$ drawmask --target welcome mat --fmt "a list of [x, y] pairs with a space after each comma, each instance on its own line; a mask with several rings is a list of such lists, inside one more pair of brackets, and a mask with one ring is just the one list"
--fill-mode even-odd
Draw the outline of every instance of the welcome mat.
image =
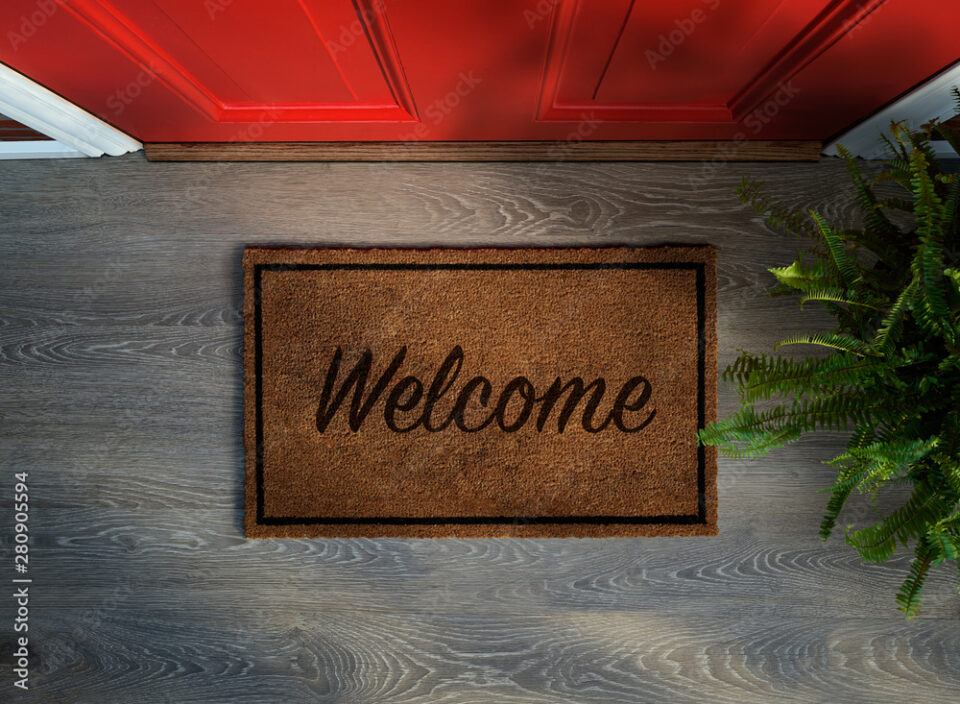
[[402, 537], [582, 537], [716, 534], [716, 450], [698, 446], [694, 432], [716, 417], [716, 255], [713, 247], [668, 247], [647, 249], [248, 249], [244, 252], [246, 527], [247, 537], [397, 536]]

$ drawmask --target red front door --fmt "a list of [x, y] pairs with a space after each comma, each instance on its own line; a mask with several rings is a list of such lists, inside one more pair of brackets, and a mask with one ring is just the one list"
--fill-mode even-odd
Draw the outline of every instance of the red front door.
[[0, 43], [0, 60], [144, 141], [668, 139], [825, 139], [960, 58], [960, 3], [926, 0], [344, 0], [6, 0], [0, 9], [6, 36]]

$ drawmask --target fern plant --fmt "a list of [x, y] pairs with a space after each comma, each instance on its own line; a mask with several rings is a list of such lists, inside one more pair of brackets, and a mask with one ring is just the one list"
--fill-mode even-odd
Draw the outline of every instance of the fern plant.
[[866, 562], [884, 562], [900, 547], [913, 546], [913, 562], [895, 601], [910, 620], [920, 609], [922, 585], [930, 569], [960, 556], [960, 250], [958, 231], [958, 175], [944, 172], [929, 143], [934, 130], [960, 151], [960, 136], [936, 121], [915, 132], [896, 122], [885, 139], [892, 155], [877, 178], [866, 178], [847, 149], [840, 149], [856, 191], [863, 224], [858, 228], [840, 228], [816, 212], [791, 210], [769, 195], [760, 183], [744, 178], [738, 194], [775, 228], [814, 242], [790, 266], [769, 269], [777, 281], [770, 294], [797, 296], [801, 307], [815, 302], [837, 318], [834, 330], [785, 339], [777, 345], [816, 345], [828, 349], [830, 354], [802, 359], [745, 352], [722, 374], [725, 381], [734, 382], [741, 401], [739, 412], [707, 426], [698, 434], [702, 443], [717, 446], [721, 454], [736, 458], [758, 457], [816, 430], [850, 431], [845, 451], [826, 462], [837, 469], [819, 534], [826, 541], [850, 495], [864, 494], [870, 501], [890, 485], [912, 486], [909, 500], [868, 528], [846, 530], [846, 540]]

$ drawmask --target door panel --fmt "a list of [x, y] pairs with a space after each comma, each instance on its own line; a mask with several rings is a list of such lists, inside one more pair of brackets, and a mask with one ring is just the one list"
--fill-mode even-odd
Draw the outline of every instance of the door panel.
[[611, 48], [605, 69], [597, 73], [592, 98], [602, 103], [640, 103], [726, 106], [734, 95], [754, 77], [758, 66], [764, 66], [795, 36], [814, 21], [828, 1], [808, 3], [786, 2], [733, 5], [716, 0], [687, 0], [665, 4], [628, 3], [621, 30]]
[[145, 141], [365, 140], [825, 139], [960, 58], [954, 28], [960, 24], [960, 3], [919, 0], [550, 0], [8, 0], [0, 6], [0, 20], [9, 30], [0, 45], [0, 60]]
[[[390, 78], [399, 72], [381, 69], [382, 62], [396, 61], [391, 37], [380, 30], [376, 3], [365, 7], [347, 0], [277, 0], [268, 6], [259, 0], [234, 0], [224, 7], [187, 0], [112, 0], [74, 0], [64, 7], [85, 25], [150, 72], [151, 76], [169, 87], [209, 119], [218, 122], [247, 122], [269, 114], [272, 120], [413, 120], [411, 114], [397, 102]], [[362, 39], [346, 53], [325, 37], [362, 18]], [[406, 86], [396, 86], [398, 96], [409, 96]], [[377, 40], [386, 40], [386, 46], [377, 46]]]
[[539, 114], [542, 119], [560, 119], [591, 108], [610, 120], [733, 122], [794, 75], [843, 35], [843, 28], [855, 26], [883, 2], [813, 0], [775, 3], [722, 3], [718, 0], [682, 0], [666, 4], [627, 0], [606, 4], [606, 12], [597, 12], [588, 0], [560, 0], [552, 34]]

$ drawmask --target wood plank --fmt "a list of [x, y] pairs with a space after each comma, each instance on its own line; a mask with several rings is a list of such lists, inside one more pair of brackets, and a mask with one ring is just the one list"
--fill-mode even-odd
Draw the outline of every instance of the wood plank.
[[[718, 245], [720, 364], [731, 361], [739, 347], [768, 352], [777, 339], [829, 323], [829, 318], [766, 295], [768, 266], [788, 263], [801, 243], [768, 230], [733, 194], [743, 173], [762, 178], [790, 206], [817, 206], [832, 222], [850, 222], [856, 214], [843, 164], [833, 159], [807, 164], [578, 164], [148, 163], [133, 155], [107, 161], [10, 162], [0, 173], [6, 216], [0, 223], [0, 256], [5, 264], [0, 296], [0, 453], [5, 467], [31, 473], [33, 689], [16, 697], [21, 702], [313, 702], [317, 701], [466, 702], [809, 702], [950, 701], [960, 683], [959, 605], [953, 567], [933, 571], [921, 617], [911, 624], [894, 611], [893, 594], [906, 571], [908, 554], [884, 565], [861, 565], [840, 534], [824, 544], [815, 536], [833, 469], [820, 463], [842, 444], [843, 434], [818, 434], [760, 461], [719, 463], [720, 534], [717, 538], [608, 540], [244, 540], [242, 531], [240, 255], [245, 244], [436, 246], [555, 246], [713, 242]], [[873, 509], [861, 501], [840, 522], [866, 521]], [[736, 407], [732, 389], [721, 383], [720, 412]], [[10, 496], [13, 472], [0, 472], [0, 495]], [[0, 619], [12, 624], [12, 599], [0, 600]], [[0, 545], [11, 548], [11, 532], [0, 530]]]
[[[475, 613], [522, 615], [541, 612], [546, 602], [559, 609], [582, 609], [598, 612], [625, 610], [711, 616], [720, 609], [730, 618], [777, 620], [783, 614], [814, 619], [843, 618], [869, 610], [890, 614], [890, 595], [901, 582], [909, 560], [900, 558], [884, 565], [861, 565], [854, 550], [838, 551], [842, 539], [822, 544], [810, 529], [802, 534], [773, 533], [777, 527], [763, 516], [750, 525], [750, 503], [765, 501], [759, 491], [729, 507], [743, 518], [723, 520], [723, 532], [715, 541], [701, 538], [677, 541], [565, 540], [555, 544], [516, 539], [499, 542], [448, 540], [438, 545], [410, 542], [336, 540], [256, 545], [244, 540], [235, 530], [240, 517], [233, 510], [112, 508], [107, 518], [101, 509], [41, 509], [38, 513], [49, 526], [34, 534], [44, 550], [33, 576], [40, 583], [53, 582], [62, 571], [70, 574], [71, 591], [37, 592], [35, 603], [39, 610], [90, 608], [122, 578], [142, 582], [137, 598], [116, 607], [129, 610], [169, 605], [168, 590], [195, 599], [196, 609], [211, 601], [241, 601], [245, 598], [277, 602], [294, 611], [311, 605], [338, 612], [418, 613], [434, 599], [444, 598], [444, 611], [454, 614], [467, 603]], [[932, 573], [921, 621], [955, 617], [953, 574], [943, 569]], [[769, 501], [784, 520], [816, 528], [815, 516], [794, 516], [786, 495]], [[517, 565], [541, 565], [537, 570], [517, 570]], [[264, 573], [265, 562], [277, 569]], [[110, 536], [109, 544], [94, 536]]]
[[[791, 618], [732, 620], [722, 615], [710, 617], [627, 611], [605, 613], [558, 609], [552, 614], [504, 615], [476, 613], [467, 608], [454, 615], [433, 606], [417, 614], [331, 613], [321, 605], [293, 613], [278, 613], [275, 605], [248, 600], [181, 610], [179, 604], [133, 611], [111, 608], [118, 601], [136, 599], [136, 585], [120, 586], [114, 595], [107, 593], [100, 609], [52, 612], [37, 628], [39, 641], [51, 643], [38, 675], [48, 691], [73, 692], [70, 702], [210, 702], [262, 704], [266, 702], [469, 702], [477, 704], [519, 704], [672, 702], [682, 704], [741, 704], [745, 702], [877, 704], [902, 700], [923, 704], [953, 701], [960, 680], [949, 673], [956, 661], [955, 621], [926, 622], [919, 628], [894, 619], [844, 618], [826, 621]], [[931, 643], [944, 643], [949, 649], [931, 649]]]
[[305, 142], [147, 143], [144, 151], [149, 161], [294, 161], [346, 162], [363, 161], [388, 162], [473, 162], [580, 161], [619, 162], [642, 161], [818, 161], [822, 143], [812, 140], [743, 140], [739, 141], [670, 141], [450, 142]]

